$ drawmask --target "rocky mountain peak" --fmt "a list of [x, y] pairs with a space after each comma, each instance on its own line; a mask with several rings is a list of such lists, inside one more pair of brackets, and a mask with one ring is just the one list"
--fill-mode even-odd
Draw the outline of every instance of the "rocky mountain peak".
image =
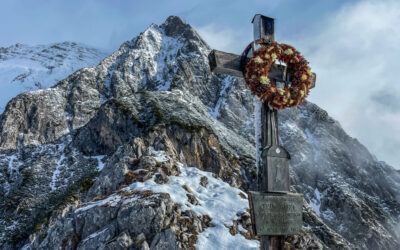
[[169, 16], [166, 20], [160, 27], [164, 30], [166, 35], [172, 37], [176, 38], [183, 37], [189, 41], [197, 41], [201, 42], [201, 45], [208, 48], [208, 46], [191, 26], [191, 25], [183, 21], [180, 17], [174, 16]]
[[[251, 223], [247, 209], [246, 191], [253, 189], [256, 177], [254, 131], [254, 109], [256, 101], [242, 80], [210, 72], [207, 56], [210, 50], [194, 29], [177, 17], [170, 16], [163, 25], [152, 25], [135, 38], [122, 44], [118, 50], [103, 59], [97, 66], [82, 68], [50, 88], [21, 93], [10, 101], [0, 119], [0, 210], [0, 249], [100, 249], [166, 249], [186, 248], [213, 249], [257, 249], [259, 241], [251, 235]], [[355, 139], [347, 135], [338, 122], [316, 105], [306, 101], [301, 106], [280, 112], [280, 140], [291, 156], [291, 189], [304, 194], [303, 216], [304, 222], [302, 235], [285, 238], [288, 246], [303, 249], [399, 249], [398, 225], [400, 212], [400, 173], [389, 166], [378, 161]]]

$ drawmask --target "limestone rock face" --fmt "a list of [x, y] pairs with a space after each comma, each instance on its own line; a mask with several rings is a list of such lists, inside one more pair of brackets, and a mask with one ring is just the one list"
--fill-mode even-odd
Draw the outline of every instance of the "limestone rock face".
[[[242, 79], [210, 73], [207, 56], [210, 49], [193, 28], [178, 17], [171, 16], [160, 26], [153, 24], [137, 37], [121, 45], [120, 49], [104, 59], [98, 66], [81, 69], [50, 88], [20, 94], [10, 101], [0, 118], [0, 249], [164, 249], [257, 249], [259, 243], [252, 234], [246, 192], [255, 188], [256, 171], [253, 98]], [[337, 122], [315, 104], [304, 102], [302, 106], [279, 112], [280, 142], [291, 153], [291, 189], [304, 194], [303, 216], [304, 222], [302, 235], [286, 237], [287, 248], [315, 249], [399, 249], [398, 219], [400, 214], [400, 175], [396, 170], [375, 158], [356, 139], [349, 137]]]

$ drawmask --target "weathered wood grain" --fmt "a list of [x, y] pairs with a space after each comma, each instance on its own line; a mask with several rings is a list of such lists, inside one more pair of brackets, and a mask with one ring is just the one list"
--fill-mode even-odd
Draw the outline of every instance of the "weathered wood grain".
[[212, 50], [210, 54], [209, 55], [209, 59], [210, 67], [211, 71], [215, 73], [226, 74], [234, 76], [243, 78], [243, 74], [240, 68], [240, 65], [241, 57], [238, 55], [233, 54], [216, 50]]

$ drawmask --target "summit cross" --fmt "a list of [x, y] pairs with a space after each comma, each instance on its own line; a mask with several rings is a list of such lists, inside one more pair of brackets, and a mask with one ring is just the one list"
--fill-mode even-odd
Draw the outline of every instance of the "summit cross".
[[[258, 171], [257, 175], [258, 192], [250, 191], [248, 195], [254, 233], [261, 237], [261, 250], [274, 250], [283, 249], [284, 245], [283, 236], [290, 235], [299, 234], [302, 226], [302, 203], [303, 199], [302, 195], [288, 192], [290, 188], [289, 167], [290, 155], [284, 148], [279, 145], [278, 124], [278, 113], [276, 109], [270, 108], [266, 102], [263, 102], [261, 108], [261, 114], [254, 115], [260, 115], [261, 125], [261, 138], [255, 138], [259, 141], [257, 151], [260, 152], [260, 159], [257, 167]], [[243, 62], [248, 53], [243, 53], [243, 55], [237, 55], [216, 50], [212, 50], [209, 56], [209, 63], [212, 72], [231, 75], [236, 77], [243, 78]], [[246, 50], [251, 54], [257, 49], [257, 41], [274, 42], [274, 19], [258, 14], [252, 19], [253, 29], [253, 41]], [[286, 72], [286, 66], [274, 63], [270, 69], [268, 76], [271, 82], [279, 86], [290, 85], [290, 76]], [[311, 88], [315, 87], [316, 74], [312, 72]]]

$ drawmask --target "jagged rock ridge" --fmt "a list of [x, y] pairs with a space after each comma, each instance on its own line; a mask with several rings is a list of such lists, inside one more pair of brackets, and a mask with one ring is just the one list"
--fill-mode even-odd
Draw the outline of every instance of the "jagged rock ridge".
[[[79, 70], [49, 89], [23, 93], [10, 101], [0, 119], [0, 207], [4, 212], [0, 218], [0, 248], [49, 249], [59, 248], [158, 249], [178, 247], [207, 249], [211, 246], [227, 247], [230, 241], [250, 249], [257, 248], [257, 241], [251, 238], [248, 214], [242, 206], [222, 222], [209, 216], [207, 194], [229, 182], [233, 199], [245, 199], [243, 191], [254, 188], [255, 164], [253, 98], [243, 82], [230, 76], [211, 74], [207, 58], [210, 48], [190, 26], [177, 17], [169, 17], [163, 25], [152, 25], [137, 37], [121, 45], [120, 49], [104, 59], [98, 66]], [[305, 194], [304, 213], [304, 234], [287, 238], [287, 245], [292, 247], [322, 249], [397, 249], [399, 245], [397, 230], [399, 211], [399, 174], [391, 167], [374, 159], [363, 146], [344, 132], [340, 125], [314, 104], [306, 102], [298, 108], [282, 111], [280, 117], [280, 140], [292, 155], [291, 170], [292, 189]], [[186, 178], [188, 166], [213, 173], [208, 178], [213, 185], [199, 185], [190, 180], [206, 177], [206, 172], [192, 173], [194, 178]], [[160, 187], [170, 188], [181, 182], [187, 196], [179, 199], [172, 194], [161, 194]], [[225, 236], [216, 241], [211, 236], [214, 229]], [[122, 222], [131, 217], [133, 224]], [[149, 221], [139, 221], [144, 215]], [[139, 231], [135, 231], [138, 225], [144, 226]]]
[[27, 91], [48, 88], [77, 70], [85, 67], [97, 65], [107, 54], [97, 49], [73, 42], [64, 42], [62, 43], [56, 43], [48, 45], [40, 45], [32, 46], [21, 44], [17, 44], [7, 47], [0, 47], [0, 113], [2, 113], [8, 101], [20, 93]]

